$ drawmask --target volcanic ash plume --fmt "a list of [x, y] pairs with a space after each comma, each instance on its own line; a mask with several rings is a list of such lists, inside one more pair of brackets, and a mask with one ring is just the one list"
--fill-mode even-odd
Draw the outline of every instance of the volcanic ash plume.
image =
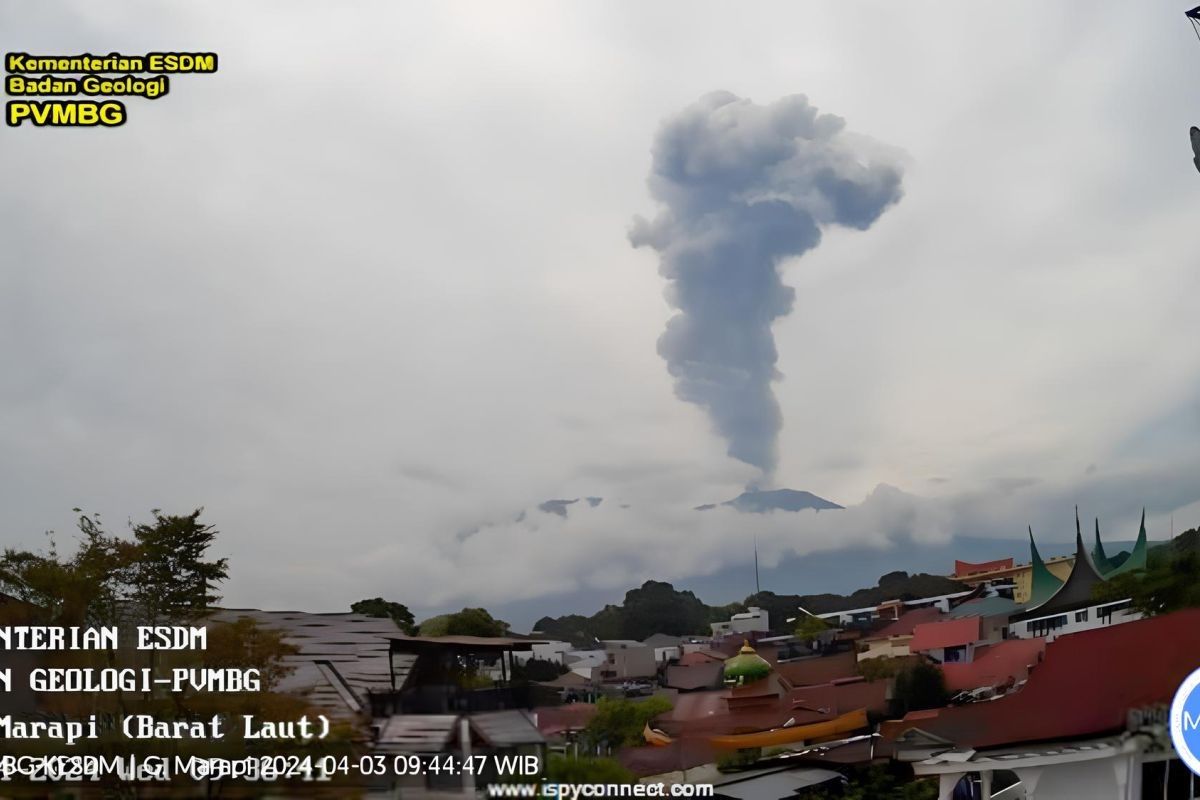
[[636, 218], [629, 237], [634, 246], [650, 246], [660, 254], [660, 273], [668, 280], [667, 299], [680, 312], [671, 318], [658, 343], [658, 353], [665, 359], [679, 398], [703, 407], [728, 443], [728, 454], [761, 470], [764, 485], [770, 482], [777, 462], [777, 438], [783, 419], [771, 385], [778, 377], [772, 322], [792, 311], [794, 292], [780, 278], [780, 263], [789, 256], [798, 256], [820, 244], [821, 226], [836, 224], [865, 231], [901, 194], [901, 169], [866, 138], [847, 132], [842, 118], [817, 112], [804, 95], [792, 95], [764, 107], [725, 91], [708, 94], [663, 124], [655, 139], [649, 187], [653, 197], [666, 206], [653, 221]]

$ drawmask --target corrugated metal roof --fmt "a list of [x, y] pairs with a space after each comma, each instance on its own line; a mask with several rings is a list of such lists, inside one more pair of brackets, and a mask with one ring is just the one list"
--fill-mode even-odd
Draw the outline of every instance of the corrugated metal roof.
[[1170, 703], [1177, 688], [1200, 662], [1200, 609], [1190, 609], [1165, 615], [1062, 636], [1047, 645], [1043, 662], [1031, 672], [1025, 687], [996, 700], [934, 710], [919, 718], [912, 713], [903, 720], [884, 722], [881, 731], [889, 742], [913, 727], [960, 745], [982, 748], [1025, 742], [1098, 735], [1124, 728], [1129, 709]]
[[542, 744], [546, 741], [539, 731], [532, 718], [527, 712], [519, 709], [473, 714], [468, 718], [474, 731], [493, 747], [509, 747], [527, 744]]
[[382, 727], [376, 743], [376, 749], [389, 752], [416, 753], [442, 752], [454, 736], [458, 715], [398, 715], [388, 718]]
[[[284, 641], [298, 649], [298, 653], [283, 660], [294, 671], [280, 682], [279, 691], [304, 695], [315, 705], [342, 719], [358, 715], [366, 706], [368, 692], [389, 691], [392, 687], [392, 668], [396, 671], [397, 689], [404, 685], [416, 656], [390, 653], [390, 638], [400, 634], [400, 630], [392, 619], [371, 617], [352, 613], [320, 614], [292, 611], [266, 611], [254, 609], [220, 609], [209, 617], [217, 622], [234, 622], [240, 618], [250, 618], [264, 628], [280, 631]], [[357, 706], [346, 697], [347, 692], [352, 694]]]
[[994, 596], [969, 601], [956, 607], [949, 612], [948, 617], [954, 619], [969, 617], [984, 617], [1013, 614], [1024, 608], [1013, 600], [1005, 597]]
[[951, 663], [941, 665], [948, 689], [958, 691], [1003, 685], [1011, 678], [1014, 684], [1028, 677], [1030, 667], [1039, 662], [1046, 647], [1045, 638], [1010, 639], [976, 649], [973, 662], [967, 663]]
[[918, 652], [964, 645], [980, 641], [980, 618], [973, 616], [957, 619], [949, 619], [915, 626], [912, 639], [909, 644], [910, 651], [914, 653]]
[[931, 622], [942, 617], [943, 613], [937, 607], [927, 607], [906, 612], [886, 627], [864, 638], [866, 640], [889, 638], [895, 636], [911, 635], [915, 627], [919, 624]]

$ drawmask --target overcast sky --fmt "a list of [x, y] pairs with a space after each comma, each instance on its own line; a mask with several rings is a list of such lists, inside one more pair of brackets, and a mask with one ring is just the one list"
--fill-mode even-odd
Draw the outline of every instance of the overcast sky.
[[[117, 529], [155, 508], [181, 512], [203, 505], [232, 564], [228, 605], [334, 611], [374, 594], [428, 609], [510, 601], [585, 587], [623, 590], [648, 577], [679, 579], [749, 559], [745, 541], [757, 532], [767, 556], [897, 537], [1022, 536], [1027, 523], [1051, 540], [1069, 537], [1072, 505], [1129, 539], [1146, 504], [1153, 539], [1200, 523], [1200, 243], [1195, 226], [1200, 190], [1186, 131], [1200, 120], [1200, 46], [1177, 3], [562, 3], [64, 2], [2, 0], [0, 45], [32, 53], [217, 51], [219, 73], [173, 77], [169, 96], [128, 100], [129, 122], [116, 130], [4, 129], [0, 136], [0, 546], [41, 546], [47, 528], [69, 538], [75, 506], [99, 512]], [[796, 290], [792, 313], [774, 322], [781, 429], [773, 485], [808, 490], [853, 508], [839, 516], [698, 514], [691, 507], [737, 496], [757, 470], [732, 458], [702, 409], [679, 400], [656, 344], [671, 314], [655, 251], [630, 245], [632, 220], [661, 211], [646, 182], [659, 125], [717, 89], [765, 106], [794, 93], [890, 149], [903, 166], [903, 197], [866, 231], [829, 228], [819, 246], [781, 265], [782, 282]], [[562, 518], [534, 510], [546, 498], [605, 497]]]

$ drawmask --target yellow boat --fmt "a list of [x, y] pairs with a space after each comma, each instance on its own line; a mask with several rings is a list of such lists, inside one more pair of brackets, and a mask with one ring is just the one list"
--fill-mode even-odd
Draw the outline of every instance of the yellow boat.
[[668, 735], [661, 731], [656, 729], [651, 729], [647, 723], [644, 728], [643, 732], [643, 736], [647, 744], [655, 746], [666, 746], [672, 743], [673, 740]]
[[852, 732], [868, 726], [866, 709], [858, 709], [829, 720], [810, 724], [779, 728], [752, 733], [712, 737], [709, 741], [715, 747], [723, 749], [761, 748], [813, 740], [819, 738]]

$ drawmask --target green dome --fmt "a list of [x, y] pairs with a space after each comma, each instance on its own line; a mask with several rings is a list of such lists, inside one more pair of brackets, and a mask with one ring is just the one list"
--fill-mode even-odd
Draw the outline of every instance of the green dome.
[[747, 641], [743, 646], [738, 654], [726, 660], [724, 668], [724, 681], [735, 686], [742, 686], [763, 679], [771, 673], [772, 669], [769, 663], [757, 654]]

